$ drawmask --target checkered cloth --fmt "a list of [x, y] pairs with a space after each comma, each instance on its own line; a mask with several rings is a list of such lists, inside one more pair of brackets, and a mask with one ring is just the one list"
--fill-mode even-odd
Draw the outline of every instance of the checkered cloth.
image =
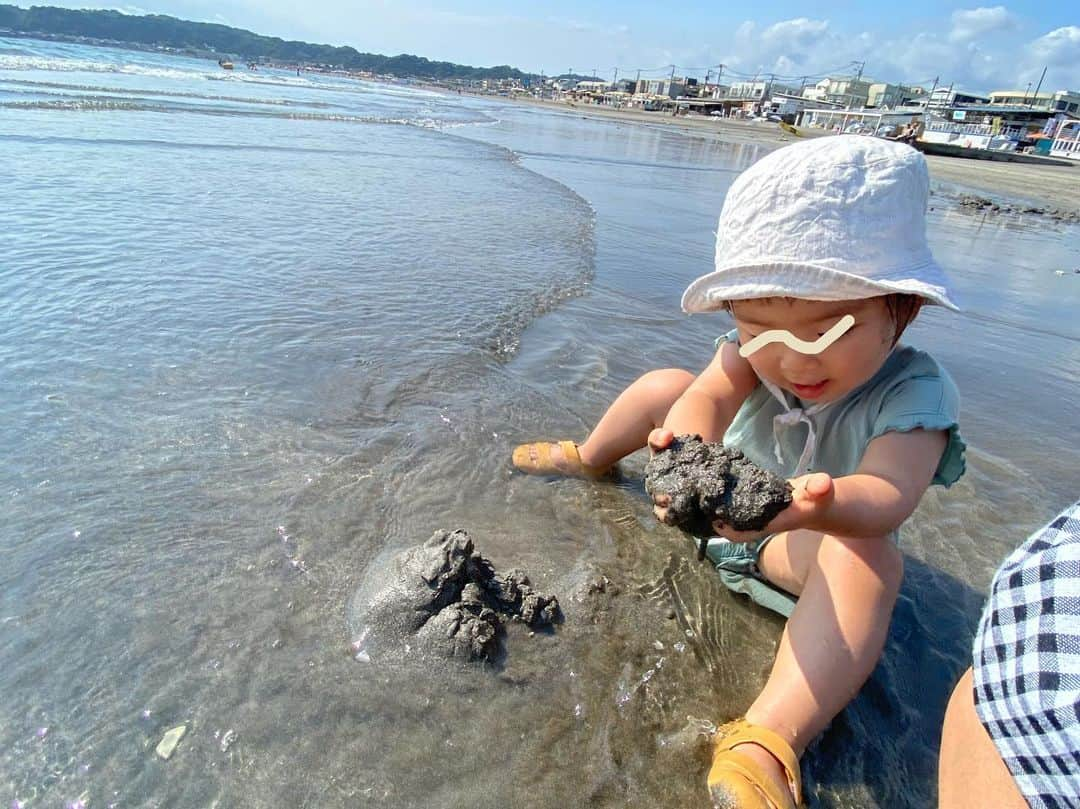
[[976, 711], [1029, 805], [1034, 808], [1080, 807], [1080, 501], [1036, 533], [1007, 558], [994, 577], [990, 599], [982, 616], [974, 646], [974, 692]]

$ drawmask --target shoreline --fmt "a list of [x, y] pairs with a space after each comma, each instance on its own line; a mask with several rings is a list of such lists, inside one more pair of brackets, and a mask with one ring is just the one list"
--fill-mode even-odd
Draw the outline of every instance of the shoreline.
[[[1036, 205], [1050, 212], [1080, 215], [1080, 167], [1001, 162], [926, 155], [932, 184], [944, 183], [946, 195], [959, 198], [972, 193], [988, 195], [993, 200]], [[547, 109], [556, 112], [618, 123], [665, 128], [693, 137], [709, 137], [729, 142], [756, 144], [771, 150], [801, 140], [782, 131], [775, 124], [708, 118], [696, 115], [673, 117], [663, 113], [534, 99], [468, 94], [474, 97]]]

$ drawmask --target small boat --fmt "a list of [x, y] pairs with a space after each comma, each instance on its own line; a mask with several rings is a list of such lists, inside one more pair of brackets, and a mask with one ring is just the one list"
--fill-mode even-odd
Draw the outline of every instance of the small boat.
[[226, 70], [234, 70], [234, 65], [231, 61], [225, 60], [220, 60], [219, 58], [218, 62], [219, 66]]

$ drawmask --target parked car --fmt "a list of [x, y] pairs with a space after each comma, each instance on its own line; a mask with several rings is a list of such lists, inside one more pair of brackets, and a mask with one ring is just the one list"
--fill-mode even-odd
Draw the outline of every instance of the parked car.
[[767, 113], [765, 117], [767, 121], [774, 122], [780, 122], [784, 119], [779, 113], [771, 112]]
[[877, 127], [874, 134], [879, 137], [895, 137], [898, 133], [898, 126], [891, 124], [882, 124]]

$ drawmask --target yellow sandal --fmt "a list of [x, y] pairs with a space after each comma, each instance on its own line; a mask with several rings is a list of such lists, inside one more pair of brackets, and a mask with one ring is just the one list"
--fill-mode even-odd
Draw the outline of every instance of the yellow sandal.
[[[708, 786], [713, 806], [725, 809], [796, 809], [802, 806], [802, 791], [799, 761], [789, 744], [781, 736], [766, 728], [751, 724], [742, 719], [720, 727], [714, 741], [713, 761], [708, 777]], [[771, 754], [781, 764], [788, 781], [789, 790], [778, 789], [758, 763], [734, 747], [748, 743], [756, 744]]]
[[[606, 476], [612, 467], [593, 467], [583, 463], [577, 445], [571, 441], [557, 441], [563, 453], [565, 468], [556, 465], [551, 455], [552, 442], [539, 442], [520, 445], [514, 449], [512, 457], [514, 467], [528, 474], [569, 476], [594, 479]], [[531, 451], [535, 449], [535, 460]]]

